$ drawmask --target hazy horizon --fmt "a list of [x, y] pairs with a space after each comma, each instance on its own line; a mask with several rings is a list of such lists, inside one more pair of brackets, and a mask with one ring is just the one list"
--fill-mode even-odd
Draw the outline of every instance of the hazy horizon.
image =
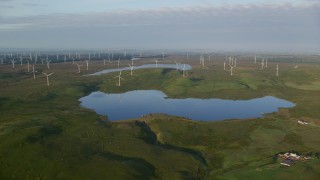
[[320, 52], [320, 0], [282, 0], [278, 1], [272, 0], [267, 1], [257, 0], [244, 0], [240, 2], [233, 0], [187, 0], [182, 2], [177, 0], [152, 1], [148, 0], [110, 0], [106, 1], [98, 0], [77, 0], [44, 2], [39, 0], [30, 0], [26, 3], [21, 0], [0, 0], [0, 48], [43, 49], [151, 49], [209, 49], [213, 51], [244, 51], [287, 52]]

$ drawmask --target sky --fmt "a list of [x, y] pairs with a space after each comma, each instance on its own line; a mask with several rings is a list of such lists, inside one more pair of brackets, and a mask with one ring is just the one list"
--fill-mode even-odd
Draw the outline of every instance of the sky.
[[53, 1], [47, 0], [0, 0], [0, 48], [10, 48], [95, 49], [125, 48], [138, 49], [207, 49], [215, 51], [230, 51], [234, 50], [253, 51], [320, 52], [320, 0], [212, 0], [57, 0]]

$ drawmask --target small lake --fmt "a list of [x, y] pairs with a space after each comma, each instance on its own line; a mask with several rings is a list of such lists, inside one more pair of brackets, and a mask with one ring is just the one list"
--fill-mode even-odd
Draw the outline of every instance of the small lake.
[[270, 96], [248, 100], [234, 100], [212, 99], [198, 99], [194, 98], [178, 99], [169, 99], [163, 92], [155, 90], [138, 90], [136, 91], [131, 91], [120, 94], [108, 94], [101, 92], [94, 92], [87, 96], [80, 98], [81, 106], [93, 110], [101, 115], [107, 115], [110, 121], [122, 120], [141, 117], [142, 115], [160, 113], [184, 117], [194, 120], [209, 121], [213, 121], [229, 119], [234, 119], [255, 118], [262, 117], [264, 113], [270, 113], [278, 111], [278, 108], [290, 108], [295, 106], [295, 104], [288, 101]]
[[[185, 67], [185, 70], [189, 70], [192, 69], [192, 66], [188, 64], [177, 64], [179, 65], [173, 64], [147, 64], [139, 66], [134, 66], [134, 70], [140, 69], [153, 68], [165, 68], [174, 69], [183, 70]], [[119, 68], [109, 69], [104, 70], [88, 75], [98, 75], [110, 73], [114, 72], [125, 71], [131, 70], [131, 69], [128, 65], [128, 67]]]

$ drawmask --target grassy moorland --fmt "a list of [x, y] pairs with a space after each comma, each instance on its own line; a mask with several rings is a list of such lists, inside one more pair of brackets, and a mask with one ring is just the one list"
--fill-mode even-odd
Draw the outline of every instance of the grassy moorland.
[[[311, 57], [295, 58], [293, 62], [287, 59], [271, 59], [267, 69], [260, 71], [260, 62], [256, 64], [244, 57], [238, 57], [238, 67], [234, 69], [234, 76], [230, 76], [229, 68], [223, 70], [222, 56], [206, 63], [207, 68], [202, 69], [195, 57], [187, 61], [182, 57], [167, 57], [164, 63], [171, 63], [175, 60], [193, 65], [193, 69], [187, 72], [187, 77], [183, 78], [180, 71], [165, 69], [147, 69], [134, 71], [134, 76], [130, 76], [128, 71], [123, 73], [125, 80], [120, 87], [115, 86], [117, 72], [99, 76], [80, 76], [107, 68], [117, 67], [115, 62], [104, 67], [102, 62], [92, 61], [88, 72], [83, 65], [81, 74], [77, 74], [77, 67], [71, 63], [52, 63], [49, 70], [43, 65], [35, 65], [38, 72], [56, 73], [50, 77], [50, 87], [46, 86], [46, 77], [38, 73], [35, 80], [27, 70], [26, 65], [21, 66], [17, 64], [14, 70], [9, 63], [0, 67], [0, 179], [166, 179], [288, 179], [315, 179], [320, 176], [319, 160], [315, 157], [308, 161], [298, 162], [292, 167], [283, 167], [273, 157], [276, 153], [292, 150], [304, 153], [320, 151], [320, 114], [318, 108], [320, 104], [320, 64]], [[244, 120], [230, 120], [215, 122], [201, 122], [188, 120], [184, 118], [165, 115], [149, 115], [145, 118], [109, 122], [106, 117], [97, 115], [92, 111], [81, 108], [78, 101], [79, 98], [97, 90], [112, 93], [124, 92], [138, 89], [152, 89], [161, 90], [171, 97], [180, 98], [190, 97], [203, 98], [248, 99], [270, 95], [294, 102], [296, 106], [291, 109], [281, 109], [278, 113], [267, 114], [264, 118]], [[279, 61], [279, 77], [275, 76], [275, 65]], [[310, 123], [304, 126], [297, 123], [298, 118]], [[147, 59], [138, 63], [153, 63]], [[308, 59], [307, 63], [301, 62], [303, 58]], [[131, 62], [122, 62], [122, 67]]]

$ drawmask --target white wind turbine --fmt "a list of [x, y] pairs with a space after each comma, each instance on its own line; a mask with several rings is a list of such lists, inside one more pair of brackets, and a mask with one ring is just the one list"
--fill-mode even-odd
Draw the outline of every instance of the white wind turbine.
[[261, 62], [261, 70], [265, 69], [264, 68], [264, 57]]
[[233, 76], [233, 68], [235, 68], [234, 62], [233, 64], [234, 59], [233, 58], [231, 63], [229, 63], [230, 69], [231, 73], [230, 71], [231, 74], [229, 75]]
[[32, 67], [33, 78], [35, 79], [36, 77], [35, 78], [35, 73], [39, 71], [35, 71], [34, 64]]
[[12, 64], [12, 67], [14, 70], [15, 66], [15, 61], [16, 63], [15, 59], [12, 59], [10, 60]]
[[22, 66], [23, 62], [23, 58], [24, 57], [20, 56], [20, 61], [19, 59], [20, 63], [20, 66]]
[[50, 62], [52, 61], [47, 59], [46, 63], [47, 67], [47, 69], [50, 69]]
[[75, 64], [75, 58], [72, 58], [73, 64]]
[[186, 67], [186, 64], [184, 64], [183, 69], [183, 77], [187, 76], [185, 74]]
[[268, 60], [269, 59], [265, 58], [265, 68], [269, 67], [268, 66]]
[[59, 58], [59, 54], [56, 55], [56, 59], [58, 62]]
[[277, 63], [276, 72], [276, 76], [279, 76], [279, 67]]
[[131, 71], [130, 74], [132, 77], [134, 68], [133, 64], [130, 64], [132, 65], [128, 64], [130, 68]]
[[30, 64], [28, 60], [27, 61], [27, 71], [30, 72]]
[[226, 70], [226, 62], [224, 62], [224, 70]]
[[181, 64], [176, 61], [175, 62], [176, 66], [176, 70], [179, 70], [179, 64]]
[[49, 76], [52, 76], [50, 75], [55, 74], [53, 73], [47, 74], [42, 72], [42, 74], [46, 76], [47, 78], [47, 86], [51, 85], [49, 83]]
[[106, 65], [106, 59], [107, 61], [106, 57], [104, 60], [103, 58], [104, 65]]
[[[86, 64], [87, 69], [86, 67], [87, 72], [89, 68], [89, 63], [90, 59], [89, 60], [85, 60]], [[90, 57], [89, 56], [89, 58], [90, 58]]]
[[156, 64], [156, 68], [158, 68], [158, 62], [160, 62], [156, 59], [154, 59], [154, 60]]
[[204, 56], [201, 55], [200, 58], [200, 63], [202, 66], [202, 68], [205, 68], [205, 60]]
[[124, 80], [121, 76], [122, 72], [121, 70], [119, 74], [119, 75], [114, 77], [114, 78], [118, 78], [118, 84], [116, 85], [121, 86], [121, 79]]
[[257, 59], [255, 54], [254, 63], [256, 64]]
[[84, 66], [77, 63], [74, 63], [77, 65], [78, 69], [78, 73], [81, 73], [81, 66]]

